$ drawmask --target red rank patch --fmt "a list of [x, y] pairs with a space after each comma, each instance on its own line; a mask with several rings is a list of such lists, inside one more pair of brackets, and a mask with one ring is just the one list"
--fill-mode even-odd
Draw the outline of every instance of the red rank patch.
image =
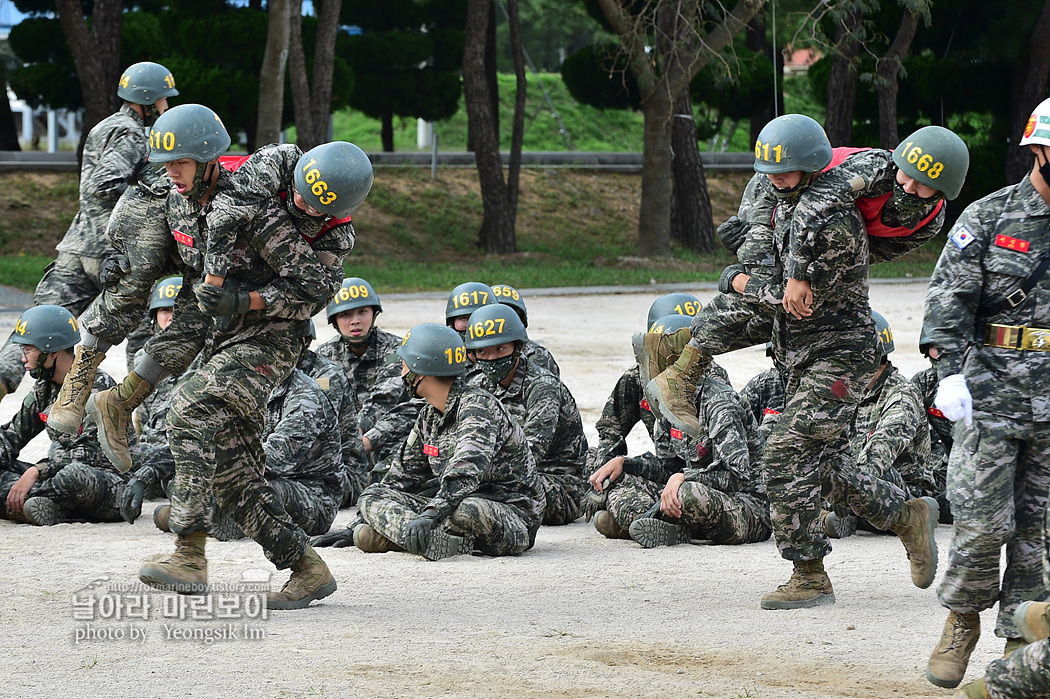
[[272, 368], [268, 365], [260, 364], [255, 367], [255, 370], [259, 373], [265, 376], [269, 376], [272, 372]]
[[927, 411], [929, 415], [940, 418], [946, 418], [942, 411], [936, 408], [931, 406]]
[[843, 398], [847, 395], [849, 388], [848, 383], [841, 379], [834, 381], [831, 387], [831, 393], [837, 398]]
[[435, 446], [427, 444], [424, 444], [423, 451], [426, 456], [435, 457], [439, 456], [439, 449]]
[[995, 245], [1007, 249], [1025, 253], [1029, 252], [1030, 242], [1028, 241], [1001, 234], [996, 236]]
[[774, 415], [778, 415], [782, 414], [780, 412], [770, 408], [765, 408], [763, 413], [765, 416]]
[[189, 235], [177, 230], [173, 230], [173, 236], [176, 241], [189, 247], [194, 247], [194, 241], [193, 237]]
[[39, 418], [42, 422], [47, 423], [49, 417], [48, 413], [42, 412], [41, 412], [37, 414]]
[[698, 442], [695, 446], [698, 458], [702, 459], [706, 457], [709, 452], [706, 446], [702, 443]]
[[647, 411], [652, 412], [651, 408], [647, 400], [646, 399], [642, 399], [640, 403], [641, 408]]
[[670, 430], [670, 434], [673, 439], [677, 439], [679, 440], [683, 439], [683, 433], [677, 429], [673, 428]]

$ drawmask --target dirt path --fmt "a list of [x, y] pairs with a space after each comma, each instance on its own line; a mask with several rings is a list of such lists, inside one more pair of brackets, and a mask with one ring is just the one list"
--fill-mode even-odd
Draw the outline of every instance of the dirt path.
[[[584, 523], [541, 529], [535, 549], [516, 559], [458, 557], [432, 564], [403, 553], [365, 554], [353, 548], [324, 552], [341, 588], [323, 604], [298, 612], [272, 612], [266, 620], [251, 616], [249, 596], [234, 596], [241, 605], [228, 621], [198, 609], [199, 622], [174, 606], [181, 598], [134, 589], [137, 569], [147, 555], [170, 551], [171, 537], [152, 527], [149, 502], [136, 524], [64, 525], [43, 529], [0, 520], [0, 583], [9, 595], [0, 609], [0, 668], [7, 679], [1, 695], [153, 696], [576, 697], [947, 697], [924, 679], [925, 664], [945, 617], [933, 590], [912, 587], [903, 548], [895, 537], [862, 534], [837, 543], [827, 562], [839, 602], [813, 611], [760, 611], [757, 598], [785, 580], [791, 568], [777, 554], [772, 542], [736, 547], [692, 545], [646, 551], [630, 542], [606, 540]], [[582, 410], [588, 436], [614, 382], [631, 361], [630, 334], [642, 328], [652, 294], [529, 296], [530, 334], [553, 351]], [[898, 349], [891, 359], [908, 376], [925, 366], [916, 350], [925, 283], [873, 285], [873, 306], [890, 320]], [[233, 586], [246, 579], [283, 581], [253, 542], [209, 543], [210, 581]], [[443, 299], [384, 299], [383, 328], [401, 333], [418, 322], [443, 318]], [[759, 348], [721, 358], [738, 388], [769, 364]], [[987, 631], [974, 654], [969, 679], [1002, 651], [1002, 642]], [[146, 620], [127, 616], [127, 602], [152, 604]], [[103, 367], [122, 377], [123, 352], [112, 352]], [[940, 526], [937, 539], [943, 563], [951, 528]], [[17, 399], [0, 402], [0, 422], [15, 412]], [[0, 316], [0, 330], [6, 335], [15, 317]], [[631, 449], [645, 449], [645, 441], [636, 430]], [[322, 319], [317, 328], [322, 340], [332, 335]], [[341, 527], [353, 514], [345, 509], [335, 524]], [[123, 601], [120, 620], [108, 605]], [[221, 637], [209, 645], [201, 637], [207, 632]], [[97, 604], [86, 606], [92, 584]], [[993, 627], [993, 612], [985, 613], [985, 626]], [[695, 292], [705, 302], [712, 290]]]

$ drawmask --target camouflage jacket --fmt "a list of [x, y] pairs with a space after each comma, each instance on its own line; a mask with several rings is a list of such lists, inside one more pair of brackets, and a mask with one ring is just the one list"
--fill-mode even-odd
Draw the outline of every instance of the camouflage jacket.
[[[47, 417], [61, 387], [50, 380], [37, 380], [24, 399], [21, 406], [10, 422], [0, 428], [0, 461], [8, 471], [17, 459], [19, 453], [32, 439], [45, 430]], [[80, 434], [67, 445], [52, 442], [49, 448], [47, 460], [38, 465], [41, 480], [53, 477], [60, 470], [73, 462], [116, 473], [115, 469], [101, 450], [94, 421], [88, 415], [84, 422]], [[109, 375], [99, 369], [94, 383], [93, 392], [111, 388], [116, 384]]]
[[746, 185], [736, 216], [742, 221], [746, 221], [749, 225], [745, 239], [736, 253], [738, 259], [745, 267], [746, 274], [754, 278], [752, 289], [745, 289], [744, 298], [750, 301], [759, 301], [754, 291], [763, 284], [782, 283], [783, 272], [781, 261], [776, 257], [774, 249], [772, 219], [777, 200], [773, 193], [767, 177], [761, 173], [755, 173]]
[[652, 412], [644, 395], [640, 380], [639, 366], [636, 364], [623, 373], [616, 383], [595, 425], [600, 440], [597, 446], [596, 465], [600, 466], [615, 456], [626, 456], [628, 452], [626, 439], [637, 423], [642, 422], [651, 438], [655, 441], [654, 432], [657, 418]]
[[438, 493], [428, 502], [426, 509], [436, 510], [440, 519], [445, 519], [468, 495], [505, 503], [515, 509], [531, 529], [539, 526], [546, 503], [546, 497], [536, 472], [535, 463], [523, 431], [499, 400], [483, 389], [467, 385], [459, 377], [451, 386], [444, 413], [428, 404], [423, 407], [416, 422], [382, 482], [386, 486], [408, 492], [417, 492], [431, 478], [440, 477]]
[[1050, 329], [1050, 274], [1044, 274], [1022, 303], [988, 316], [980, 308], [996, 303], [1021, 287], [1044, 255], [1050, 254], [1050, 208], [1027, 176], [1019, 183], [999, 190], [968, 206], [951, 231], [927, 288], [924, 323], [919, 342], [923, 349], [931, 346], [940, 349], [936, 367], [939, 378], [964, 373], [973, 401], [973, 410], [1014, 419], [1041, 422], [1050, 421], [1050, 351], [1022, 351], [983, 345], [985, 323]]
[[522, 356], [526, 357], [535, 365], [543, 368], [556, 377], [560, 377], [560, 368], [550, 351], [543, 346], [530, 339], [523, 344], [521, 351]]
[[401, 338], [376, 327], [368, 341], [368, 348], [360, 357], [352, 350], [352, 346], [343, 336], [338, 336], [318, 346], [317, 354], [342, 366], [356, 395], [359, 411], [357, 417], [359, 429], [370, 440], [374, 452], [399, 443], [407, 436], [423, 404], [421, 400], [411, 399], [400, 377], [401, 363], [395, 352], [401, 343]]
[[342, 461], [347, 468], [365, 475], [369, 469], [367, 458], [363, 446], [357, 418], [359, 411], [356, 394], [351, 388], [346, 374], [339, 364], [307, 349], [298, 365], [299, 369], [315, 380], [325, 393], [337, 412], [342, 442]]
[[[231, 288], [257, 291], [266, 303], [266, 309], [215, 319], [212, 341], [216, 349], [257, 336], [309, 337], [309, 320], [323, 309], [338, 288], [341, 278], [336, 281], [328, 268], [319, 263], [309, 245], [292, 224], [279, 199], [272, 198], [254, 207], [255, 217], [236, 226], [236, 237], [231, 254], [235, 263], [225, 277]], [[182, 304], [196, 302], [193, 286], [203, 278], [204, 258], [209, 242], [209, 233], [204, 208], [196, 201], [187, 200], [172, 187], [167, 198], [167, 222], [177, 242], [176, 248], [185, 266], [183, 291], [176, 300], [176, 314]], [[220, 167], [212, 199], [224, 197], [238, 198], [230, 174]]]
[[741, 402], [745, 410], [749, 412], [757, 425], [757, 432], [759, 441], [763, 448], [779, 417], [786, 407], [786, 375], [783, 369], [774, 366], [752, 378], [740, 393]]
[[892, 468], [898, 472], [914, 497], [933, 496], [939, 492], [933, 473], [929, 431], [921, 396], [913, 384], [903, 377], [892, 364], [888, 364], [873, 386], [865, 393], [856, 414], [851, 442], [854, 455], [861, 470], [882, 479]]
[[954, 423], [946, 418], [940, 410], [934, 404], [938, 382], [936, 368], [932, 366], [915, 374], [911, 379], [922, 397], [930, 434], [932, 461], [935, 472], [938, 476], [938, 483], [942, 483], [945, 476], [948, 460], [953, 444], [953, 433]]
[[115, 113], [104, 119], [93, 127], [85, 140], [80, 173], [79, 196], [79, 209], [57, 250], [87, 257], [102, 258], [108, 256], [112, 250], [106, 235], [110, 215], [119, 198], [129, 186], [139, 180], [152, 180], [157, 176], [147, 162], [149, 150], [144, 120], [132, 109], [125, 104]]
[[286, 478], [319, 487], [337, 501], [342, 499], [342, 446], [337, 413], [319, 385], [299, 369], [294, 369], [286, 380], [272, 391], [267, 404], [263, 447], [266, 457], [265, 477], [270, 478]]
[[473, 384], [494, 394], [523, 429], [539, 473], [582, 476], [587, 456], [587, 442], [577, 404], [569, 390], [560, 379], [541, 367], [533, 364], [523, 354], [508, 387], [495, 383], [485, 375], [471, 380]]

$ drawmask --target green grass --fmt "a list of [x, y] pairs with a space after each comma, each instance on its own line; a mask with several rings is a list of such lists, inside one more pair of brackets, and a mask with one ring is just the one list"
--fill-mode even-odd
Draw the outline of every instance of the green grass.
[[46, 267], [55, 258], [41, 255], [15, 255], [11, 256], [0, 256], [0, 277], [6, 285], [29, 291], [33, 290], [42, 276]]

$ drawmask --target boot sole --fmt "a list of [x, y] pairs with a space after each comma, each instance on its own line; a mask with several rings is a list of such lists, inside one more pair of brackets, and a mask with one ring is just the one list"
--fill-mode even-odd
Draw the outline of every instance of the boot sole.
[[1026, 601], [1021, 603], [1014, 613], [1014, 620], [1022, 635], [1026, 642], [1031, 643], [1035, 643], [1044, 640], [1047, 636], [1036, 632], [1031, 629], [1026, 622], [1026, 617], [1027, 611], [1030, 605], [1035, 603], [1031, 601]]
[[62, 516], [59, 506], [48, 498], [40, 497], [34, 497], [27, 499], [23, 507], [23, 514], [30, 523], [39, 526], [51, 526], [70, 521]]
[[266, 599], [266, 608], [274, 610], [292, 610], [306, 608], [311, 602], [325, 598], [335, 592], [337, 588], [337, 583], [334, 578], [320, 586], [312, 593], [303, 599], [291, 601]]
[[56, 431], [63, 434], [71, 436], [78, 436], [83, 421], [83, 415], [82, 413], [80, 422], [75, 425], [68, 424], [62, 421], [53, 414], [48, 417], [47, 428], [51, 431]]
[[644, 333], [636, 333], [632, 335], [632, 346], [635, 358], [639, 368], [640, 382], [642, 386], [646, 386], [652, 378], [649, 373], [649, 358], [644, 343]]
[[98, 432], [98, 440], [103, 451], [113, 466], [121, 473], [127, 473], [130, 469], [128, 466], [116, 453], [111, 447], [106, 432], [101, 412], [96, 403], [96, 395], [92, 394], [89, 399], [86, 406], [86, 411], [96, 424]]
[[825, 517], [825, 532], [829, 538], [841, 539], [846, 538], [855, 534], [857, 530], [857, 520], [855, 516], [840, 517], [832, 511]]
[[654, 413], [668, 422], [676, 429], [683, 433], [687, 437], [696, 439], [699, 435], [699, 431], [693, 426], [683, 421], [663, 405], [663, 394], [656, 382], [656, 378], [645, 385], [643, 392], [649, 403], [651, 408]]
[[429, 560], [434, 561], [470, 552], [472, 547], [466, 538], [449, 534], [441, 529], [432, 530], [426, 550], [422, 555]]
[[956, 680], [945, 680], [937, 677], [931, 673], [928, 668], [926, 672], [926, 677], [929, 682], [934, 685], [942, 688], [951, 689], [958, 687], [963, 678], [962, 676]]
[[814, 598], [807, 600], [762, 600], [760, 606], [762, 609], [775, 610], [808, 608], [835, 604], [836, 601], [834, 593], [829, 594], [821, 594]]
[[632, 522], [629, 528], [630, 537], [646, 549], [661, 546], [673, 546], [683, 543], [688, 540], [683, 528], [674, 524], [653, 518], [640, 518]]
[[922, 499], [927, 505], [929, 509], [929, 516], [926, 527], [931, 550], [930, 567], [929, 575], [924, 580], [920, 581], [922, 584], [916, 583], [913, 579], [913, 583], [920, 589], [926, 589], [932, 584], [935, 579], [938, 566], [938, 552], [935, 535], [939, 514], [939, 506], [935, 499], [931, 497], [923, 497]]
[[207, 595], [207, 583], [195, 582], [188, 582], [171, 577], [158, 570], [147, 565], [140, 568], [139, 577], [141, 582], [157, 589], [173, 592], [184, 595]]

